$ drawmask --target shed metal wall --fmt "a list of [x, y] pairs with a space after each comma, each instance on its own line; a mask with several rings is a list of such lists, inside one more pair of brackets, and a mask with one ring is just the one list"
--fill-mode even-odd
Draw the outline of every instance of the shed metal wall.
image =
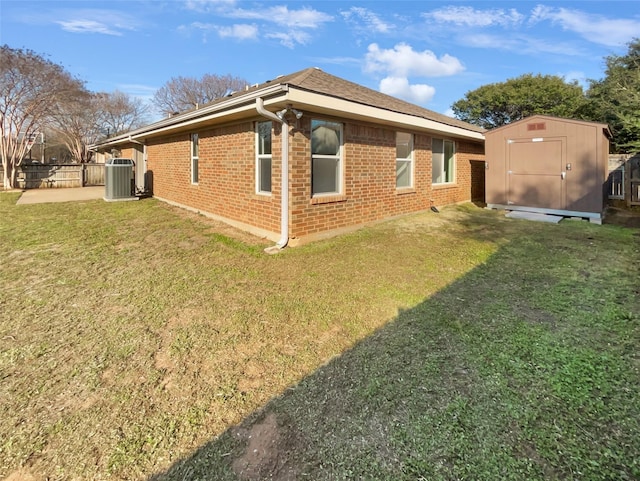
[[490, 131], [486, 133], [486, 202], [491, 207], [585, 216], [600, 220], [605, 207], [608, 170], [609, 131], [607, 126], [603, 124], [536, 115]]

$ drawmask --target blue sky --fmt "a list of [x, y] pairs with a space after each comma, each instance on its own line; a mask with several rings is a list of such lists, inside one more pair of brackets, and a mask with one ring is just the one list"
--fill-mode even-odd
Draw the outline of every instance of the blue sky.
[[278, 1], [194, 0], [60, 0], [56, 1], [0, 0], [0, 44], [30, 49], [65, 67], [70, 73], [83, 80], [91, 91], [120, 91], [146, 99], [173, 76], [200, 77], [206, 73], [239, 76], [252, 85], [311, 66], [445, 114], [467, 92], [489, 83], [500, 82], [526, 73], [559, 75], [586, 85], [586, 79], [601, 79], [604, 74], [604, 56], [627, 53], [627, 43], [640, 35], [640, 1], [492, 1]]

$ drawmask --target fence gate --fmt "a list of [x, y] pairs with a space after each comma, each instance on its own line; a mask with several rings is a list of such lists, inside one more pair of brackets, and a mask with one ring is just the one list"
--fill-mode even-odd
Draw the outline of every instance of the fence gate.
[[609, 186], [608, 199], [625, 199], [625, 169], [623, 164], [615, 170], [609, 171], [609, 175], [608, 180]]
[[84, 186], [99, 186], [105, 184], [105, 169], [104, 164], [83, 164], [84, 170]]

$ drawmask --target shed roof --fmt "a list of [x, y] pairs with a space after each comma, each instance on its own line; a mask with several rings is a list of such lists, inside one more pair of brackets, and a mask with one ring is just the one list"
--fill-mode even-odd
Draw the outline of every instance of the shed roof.
[[[460, 135], [482, 140], [485, 129], [447, 116], [382, 93], [327, 73], [317, 68], [308, 68], [303, 70], [250, 86], [244, 90], [232, 93], [227, 96], [195, 109], [163, 119], [159, 121], [121, 135], [115, 136], [91, 147], [96, 148], [122, 143], [128, 140], [143, 138], [179, 130], [218, 118], [223, 118], [233, 111], [236, 115], [240, 107], [244, 107], [245, 111], [251, 109], [257, 97], [268, 98], [275, 102], [289, 102], [292, 91], [306, 92], [347, 102], [341, 105], [358, 105], [363, 108], [374, 109], [381, 114], [374, 118], [381, 120], [396, 113], [429, 122], [431, 130], [436, 130], [439, 124], [443, 130], [456, 130]], [[314, 106], [323, 107], [325, 103], [312, 100]], [[360, 115], [355, 108], [351, 114]]]
[[511, 127], [523, 123], [528, 123], [537, 120], [541, 120], [556, 121], [577, 124], [582, 124], [586, 126], [595, 126], [601, 128], [604, 134], [608, 139], [612, 139], [612, 133], [608, 124], [604, 123], [566, 118], [540, 114], [535, 114], [514, 122], [489, 130], [485, 132], [485, 136], [491, 136], [496, 133], [498, 133]]

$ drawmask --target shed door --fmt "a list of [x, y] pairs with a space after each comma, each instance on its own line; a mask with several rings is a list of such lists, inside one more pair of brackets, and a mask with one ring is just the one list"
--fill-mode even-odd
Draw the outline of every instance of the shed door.
[[539, 139], [519, 139], [509, 140], [507, 146], [507, 198], [508, 204], [513, 205], [560, 210], [565, 209], [566, 202], [565, 187], [565, 138], [541, 138]]

